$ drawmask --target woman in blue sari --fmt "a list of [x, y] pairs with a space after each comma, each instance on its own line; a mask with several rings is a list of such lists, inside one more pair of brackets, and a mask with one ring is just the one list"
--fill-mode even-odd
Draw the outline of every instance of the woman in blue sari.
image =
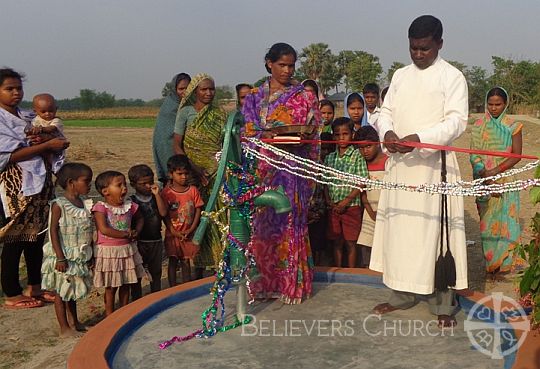
[[173, 133], [177, 113], [180, 102], [188, 85], [192, 79], [187, 73], [181, 73], [174, 76], [170, 83], [171, 87], [170, 93], [166, 97], [160, 109], [154, 131], [152, 147], [155, 166], [156, 168], [158, 179], [163, 185], [167, 183], [168, 176], [166, 163], [171, 156], [174, 155], [173, 146]]

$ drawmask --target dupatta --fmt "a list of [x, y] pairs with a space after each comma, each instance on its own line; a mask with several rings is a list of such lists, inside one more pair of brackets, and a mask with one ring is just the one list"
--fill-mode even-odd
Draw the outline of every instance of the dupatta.
[[[488, 98], [486, 93], [485, 106], [485, 113], [483, 117], [475, 122], [472, 129], [471, 144], [472, 149], [495, 151], [502, 151], [511, 152], [512, 148], [512, 136], [522, 130], [523, 124], [507, 116], [508, 103], [499, 117], [495, 118], [489, 113], [487, 102]], [[480, 172], [487, 169], [488, 170], [493, 168], [500, 164], [506, 158], [483, 155], [471, 154], [470, 161], [473, 168], [473, 172], [474, 178], [480, 178]], [[498, 87], [502, 90], [508, 95], [504, 88]]]

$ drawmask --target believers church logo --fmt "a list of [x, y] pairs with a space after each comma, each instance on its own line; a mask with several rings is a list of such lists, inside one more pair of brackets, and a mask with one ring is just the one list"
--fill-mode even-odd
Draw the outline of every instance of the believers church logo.
[[525, 340], [527, 334], [530, 329], [530, 323], [525, 312], [519, 303], [499, 292], [500, 293], [494, 293], [479, 300], [471, 309], [464, 323], [464, 329], [467, 333], [470, 340], [475, 349], [494, 359], [501, 359], [516, 352]]

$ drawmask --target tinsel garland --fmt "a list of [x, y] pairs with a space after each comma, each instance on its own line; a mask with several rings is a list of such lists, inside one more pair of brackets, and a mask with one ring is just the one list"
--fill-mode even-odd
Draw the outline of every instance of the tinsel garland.
[[[522, 167], [509, 170], [494, 176], [467, 181], [460, 181], [452, 183], [445, 182], [414, 185], [382, 181], [345, 173], [308, 159], [300, 157], [267, 143], [252, 138], [246, 140], [254, 146], [243, 144], [243, 149], [248, 157], [252, 157], [265, 162], [277, 170], [285, 171], [291, 174], [323, 184], [340, 187], [356, 188], [362, 191], [376, 189], [399, 190], [432, 194], [444, 194], [454, 196], [483, 196], [523, 190], [532, 186], [540, 186], [540, 179], [517, 180], [504, 183], [491, 183], [503, 178], [511, 176], [536, 168], [540, 164], [538, 160]], [[266, 155], [260, 151], [272, 152], [272, 156]]]
[[[254, 209], [253, 200], [269, 188], [256, 187], [256, 177], [249, 173], [254, 171], [252, 160], [245, 159], [242, 166], [232, 163], [228, 163], [228, 176], [235, 176], [238, 180], [238, 188], [233, 195], [231, 188], [227, 184], [223, 184], [222, 195], [226, 206], [217, 212], [203, 212], [202, 215], [207, 217], [217, 225], [222, 235], [223, 248], [222, 257], [211, 292], [212, 301], [209, 307], [201, 314], [202, 328], [195, 331], [185, 336], [175, 336], [159, 344], [159, 348], [163, 350], [173, 344], [187, 341], [196, 337], [201, 338], [206, 338], [214, 336], [219, 332], [224, 332], [250, 322], [252, 317], [246, 316], [241, 322], [235, 314], [233, 324], [225, 325], [225, 305], [224, 298], [232, 283], [246, 278], [246, 285], [252, 302], [253, 296], [250, 287], [249, 270], [256, 266], [255, 259], [253, 255], [251, 239], [247, 246], [243, 244], [229, 232], [229, 226], [219, 221], [219, 215], [230, 207], [235, 207], [240, 211], [240, 215], [247, 222], [251, 235], [252, 217]], [[241, 269], [239, 274], [233, 277], [230, 262], [231, 248], [236, 248], [244, 254], [247, 262], [245, 267]]]

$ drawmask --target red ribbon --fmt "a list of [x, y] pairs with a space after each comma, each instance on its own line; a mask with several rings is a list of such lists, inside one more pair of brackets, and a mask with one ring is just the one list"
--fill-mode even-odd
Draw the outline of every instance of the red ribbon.
[[[476, 150], [451, 146], [448, 146], [408, 141], [410, 142], [399, 142], [400, 145], [417, 148], [421, 148], [459, 152], [473, 154], [502, 157], [538, 160], [537, 156], [518, 154], [509, 152], [505, 152], [482, 150]], [[362, 145], [379, 144], [385, 144], [385, 142], [371, 141], [338, 141], [316, 140], [293, 140], [281, 138], [274, 138], [272, 139], [259, 139], [263, 142], [268, 143], [303, 143], [312, 144], [325, 143], [336, 144], [346, 142], [350, 144]]]

